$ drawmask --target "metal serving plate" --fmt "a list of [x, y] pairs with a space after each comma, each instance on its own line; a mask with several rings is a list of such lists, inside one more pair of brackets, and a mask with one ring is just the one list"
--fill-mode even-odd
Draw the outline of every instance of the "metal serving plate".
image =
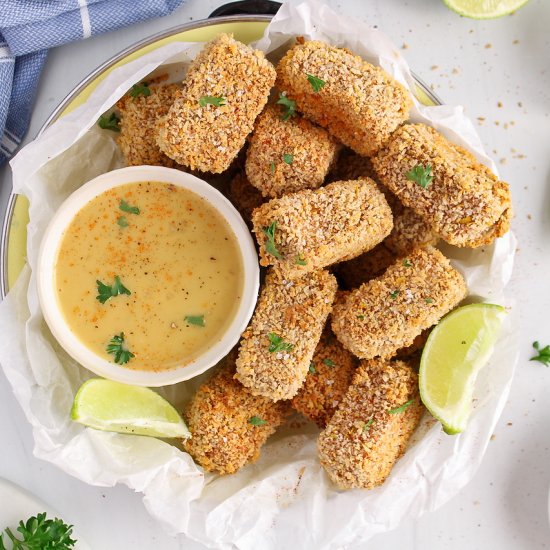
[[[146, 38], [123, 50], [95, 69], [70, 92], [51, 114], [37, 134], [37, 138], [57, 120], [84, 102], [110, 71], [157, 48], [174, 41], [206, 41], [223, 32], [233, 33], [235, 38], [246, 43], [259, 39], [271, 19], [270, 15], [237, 15], [206, 19], [180, 25]], [[0, 294], [3, 299], [14, 283], [25, 263], [26, 253], [26, 225], [28, 221], [28, 204], [27, 199], [12, 192], [9, 197], [2, 226], [2, 232], [0, 246]], [[428, 105], [442, 104], [441, 100], [434, 94], [424, 82], [413, 73], [417, 85], [416, 96], [419, 101]]]

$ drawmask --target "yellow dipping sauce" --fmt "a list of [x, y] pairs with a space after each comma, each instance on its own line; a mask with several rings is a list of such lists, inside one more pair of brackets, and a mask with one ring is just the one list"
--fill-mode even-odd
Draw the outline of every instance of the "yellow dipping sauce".
[[[237, 311], [243, 288], [243, 269], [241, 253], [234, 233], [222, 215], [206, 200], [189, 190], [161, 182], [143, 182], [124, 185], [103, 193], [92, 200], [78, 212], [63, 235], [55, 268], [57, 296], [67, 324], [84, 345], [98, 355], [131, 369], [148, 370], [163, 370], [189, 363], [221, 338]], [[117, 351], [131, 352], [120, 354], [117, 361]], [[106, 350], [111, 343], [111, 353]]]

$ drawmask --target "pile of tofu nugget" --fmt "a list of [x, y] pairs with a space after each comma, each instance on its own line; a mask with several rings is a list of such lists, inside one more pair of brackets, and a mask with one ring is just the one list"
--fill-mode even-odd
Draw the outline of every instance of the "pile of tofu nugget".
[[321, 430], [318, 440], [318, 458], [332, 481], [340, 488], [372, 488], [384, 482], [425, 412], [419, 397], [417, 371], [419, 355], [430, 328], [467, 296], [468, 289], [462, 276], [435, 246], [440, 239], [458, 247], [485, 246], [508, 231], [511, 214], [510, 188], [470, 154], [427, 125], [407, 123], [412, 101], [408, 90], [382, 70], [350, 52], [322, 42], [298, 39], [275, 67], [259, 52], [223, 33], [205, 46], [191, 65], [182, 84], [144, 83], [147, 93], [129, 93], [116, 104], [121, 117], [118, 143], [128, 165], [162, 165], [209, 177], [213, 174], [231, 175], [228, 194], [257, 238], [261, 265], [268, 268], [254, 314], [240, 342], [215, 373], [198, 391], [183, 414], [193, 435], [183, 446], [205, 470], [224, 474], [233, 473], [258, 457], [262, 446], [294, 409], [317, 423]]

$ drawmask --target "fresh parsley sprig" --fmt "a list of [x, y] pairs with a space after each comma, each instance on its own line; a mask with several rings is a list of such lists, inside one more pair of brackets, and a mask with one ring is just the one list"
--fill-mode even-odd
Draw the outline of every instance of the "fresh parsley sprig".
[[320, 78], [310, 74], [306, 73], [308, 82], [310, 83], [312, 87], [314, 92], [317, 93], [326, 85], [326, 82]]
[[125, 212], [133, 214], [138, 215], [140, 214], [140, 210], [139, 207], [130, 205], [123, 199], [122, 198], [119, 205], [119, 209]]
[[267, 424], [267, 421], [258, 416], [254, 415], [248, 421], [248, 423], [254, 426], [258, 426], [257, 427]]
[[130, 96], [134, 98], [134, 99], [141, 95], [145, 97], [147, 97], [151, 95], [151, 91], [147, 82], [141, 82], [143, 83], [133, 85], [129, 92]]
[[267, 334], [270, 344], [268, 350], [272, 353], [282, 351], [290, 351], [293, 349], [293, 345], [291, 343], [285, 342], [283, 338], [272, 332]]
[[283, 107], [282, 111], [281, 120], [286, 121], [292, 117], [296, 115], [296, 102], [288, 98], [284, 92], [280, 93], [278, 101], [276, 103]]
[[204, 315], [188, 315], [184, 317], [184, 319], [188, 324], [193, 325], [200, 327], [204, 327], [206, 326], [205, 322]]
[[226, 101], [224, 97], [218, 96], [210, 96], [206, 95], [201, 97], [198, 101], [198, 102], [201, 107], [205, 107], [207, 105], [212, 105], [216, 107], [220, 107], [226, 105]]
[[100, 128], [105, 129], [111, 130], [116, 132], [120, 132], [120, 128], [119, 126], [120, 120], [118, 116], [113, 112], [110, 115], [102, 114], [98, 120], [98, 124]]
[[123, 294], [127, 295], [131, 295], [130, 290], [123, 285], [121, 281], [119, 276], [115, 276], [114, 284], [110, 286], [105, 284], [99, 280], [96, 280], [98, 294], [96, 298], [99, 302], [103, 304], [112, 297]]
[[110, 341], [106, 349], [108, 353], [114, 356], [115, 363], [122, 365], [127, 363], [131, 358], [136, 356], [126, 348], [124, 332], [122, 332], [118, 335], [115, 335]]
[[311, 361], [309, 365], [308, 372], [312, 374], [316, 374], [317, 372], [314, 365], [313, 361]]
[[408, 407], [412, 405], [414, 401], [415, 400], [411, 399], [400, 406], [386, 411], [390, 414], [398, 414], [405, 411]]
[[0, 535], [0, 550], [8, 550], [4, 543], [4, 535], [12, 544], [12, 550], [69, 550], [74, 548], [76, 541], [71, 538], [72, 530], [73, 526], [65, 524], [61, 519], [47, 519], [46, 513], [40, 513], [36, 516], [30, 517], [26, 522], [20, 521], [17, 530], [22, 538], [18, 537], [10, 528], [6, 528]]
[[532, 345], [535, 350], [537, 351], [537, 355], [530, 358], [530, 361], [536, 361], [541, 363], [548, 367], [550, 364], [550, 345], [547, 345], [543, 348], [541, 348], [539, 342], [535, 341]]
[[374, 418], [371, 417], [364, 425], [363, 428], [363, 432], [369, 431], [374, 421]]
[[274, 220], [269, 226], [262, 228], [262, 231], [266, 236], [265, 246], [266, 252], [278, 259], [283, 258], [277, 247], [275, 243], [276, 222]]
[[323, 364], [332, 368], [336, 366], [335, 362], [331, 359], [330, 358], [327, 358], [323, 359]]
[[418, 185], [424, 189], [426, 189], [431, 182], [433, 181], [434, 177], [432, 173], [432, 166], [428, 164], [425, 167], [421, 165], [416, 166], [406, 173], [406, 178], [410, 181], [415, 181]]
[[294, 155], [288, 153], [284, 153], [282, 159], [283, 157], [283, 162], [289, 165], [290, 165], [293, 163], [294, 159]]

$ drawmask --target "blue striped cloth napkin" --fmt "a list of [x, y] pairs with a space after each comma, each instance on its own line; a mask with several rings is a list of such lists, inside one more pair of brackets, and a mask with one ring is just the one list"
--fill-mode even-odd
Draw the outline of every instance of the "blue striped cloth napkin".
[[184, 2], [183, 0], [0, 0], [0, 166], [12, 156], [27, 131], [40, 75], [49, 48], [109, 31], [147, 19], [167, 15]]

